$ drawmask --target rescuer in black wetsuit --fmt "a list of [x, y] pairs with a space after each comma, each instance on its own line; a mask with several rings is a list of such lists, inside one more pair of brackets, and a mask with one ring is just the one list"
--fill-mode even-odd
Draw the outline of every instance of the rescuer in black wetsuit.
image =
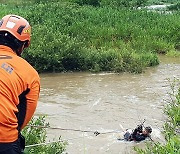
[[138, 125], [134, 130], [132, 133], [131, 133], [127, 131], [124, 135], [124, 139], [127, 141], [142, 141], [146, 139], [148, 136], [149, 138], [152, 131], [152, 128], [150, 127], [149, 126], [144, 128], [144, 129], [143, 131], [143, 126], [142, 125]]

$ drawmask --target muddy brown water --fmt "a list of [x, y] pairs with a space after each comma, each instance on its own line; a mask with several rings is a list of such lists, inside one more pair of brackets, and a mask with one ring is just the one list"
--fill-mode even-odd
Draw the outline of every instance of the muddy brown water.
[[159, 66], [147, 69], [143, 74], [134, 74], [122, 73], [118, 74], [112, 73], [68, 73], [46, 74], [41, 74], [41, 91], [38, 106], [36, 111], [36, 115], [44, 114], [47, 115], [47, 120], [50, 124], [51, 127], [58, 127], [70, 129], [75, 129], [97, 131], [101, 133], [105, 133], [111, 131], [117, 131], [113, 133], [101, 134], [96, 137], [93, 133], [56, 130], [48, 130], [48, 140], [57, 140], [60, 135], [63, 140], [68, 140], [68, 144], [66, 152], [70, 154], [129, 154], [134, 153], [133, 148], [134, 146], [143, 147], [146, 142], [139, 143], [119, 141], [117, 138], [122, 137], [123, 133], [122, 129], [133, 128], [145, 119], [146, 119], [145, 126], [150, 125], [153, 129], [152, 138], [156, 141], [164, 142], [163, 136], [161, 133], [163, 124], [166, 118], [163, 113], [163, 109], [165, 102], [164, 100], [168, 98], [167, 92], [169, 92], [170, 88], [167, 79], [180, 78], [180, 58], [159, 57], [161, 62]]

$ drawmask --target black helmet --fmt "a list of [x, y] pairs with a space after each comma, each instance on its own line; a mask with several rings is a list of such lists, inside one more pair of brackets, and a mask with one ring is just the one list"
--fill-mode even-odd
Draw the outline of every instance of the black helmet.
[[152, 128], [149, 126], [144, 128], [146, 129], [145, 130], [150, 133], [152, 132]]

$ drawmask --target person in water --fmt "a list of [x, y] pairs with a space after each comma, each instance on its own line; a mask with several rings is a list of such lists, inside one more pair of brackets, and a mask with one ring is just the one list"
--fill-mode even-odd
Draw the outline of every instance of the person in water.
[[150, 139], [150, 135], [152, 132], [152, 128], [150, 126], [146, 127], [143, 129], [143, 125], [138, 125], [133, 131], [131, 134], [129, 131], [126, 131], [125, 135], [124, 133], [124, 139], [127, 141], [142, 141], [146, 139], [148, 136]]

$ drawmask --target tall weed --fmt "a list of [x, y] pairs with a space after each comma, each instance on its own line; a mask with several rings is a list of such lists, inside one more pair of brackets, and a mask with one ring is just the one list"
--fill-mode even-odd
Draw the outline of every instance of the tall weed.
[[180, 81], [176, 79], [173, 80], [175, 81], [170, 82], [170, 85], [171, 91], [169, 94], [169, 98], [166, 103], [168, 103], [167, 104], [164, 111], [165, 113], [168, 117], [167, 121], [164, 125], [164, 133], [166, 141], [167, 141], [166, 144], [156, 143], [148, 144], [146, 148], [144, 149], [135, 148], [136, 151], [140, 154], [158, 153], [159, 154], [176, 154], [180, 153]]
[[[26, 146], [24, 153], [27, 154], [53, 154], [57, 153], [59, 154], [64, 152], [66, 148], [67, 142], [61, 140], [61, 137], [59, 137], [59, 142], [54, 142], [47, 144], [43, 144], [47, 142], [47, 136], [45, 128], [41, 128], [41, 126], [46, 127], [50, 126], [49, 125], [49, 123], [46, 123], [45, 120], [45, 116], [40, 116], [36, 118], [35, 117], [30, 121], [29, 125], [33, 126], [37, 126], [35, 127], [30, 127], [28, 126], [23, 129], [22, 133], [24, 136], [26, 140]], [[43, 145], [36, 145], [38, 144], [42, 144]], [[30, 146], [30, 145], [34, 145], [35, 146]]]

